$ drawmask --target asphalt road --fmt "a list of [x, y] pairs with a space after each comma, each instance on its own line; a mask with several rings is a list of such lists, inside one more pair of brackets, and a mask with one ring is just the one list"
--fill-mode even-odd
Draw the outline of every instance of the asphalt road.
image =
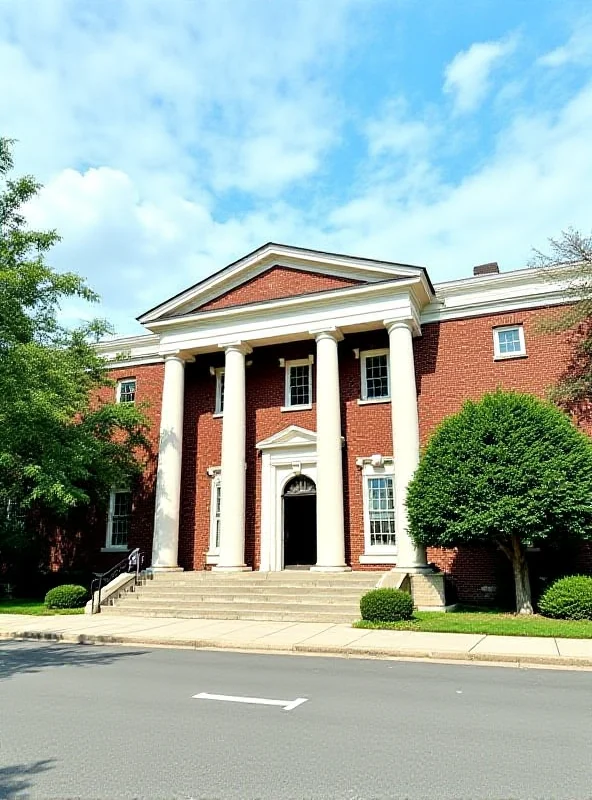
[[[592, 672], [531, 670], [369, 660], [21, 643], [0, 643], [0, 798], [274, 798], [472, 798], [592, 798]], [[279, 707], [192, 698], [200, 692], [283, 700], [308, 699], [288, 712]]]

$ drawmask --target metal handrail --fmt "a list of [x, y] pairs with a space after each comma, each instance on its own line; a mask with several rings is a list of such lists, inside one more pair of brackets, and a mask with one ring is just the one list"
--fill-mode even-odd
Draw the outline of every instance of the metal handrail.
[[[124, 572], [135, 572], [135, 579], [134, 586], [139, 583], [140, 570], [144, 560], [144, 557], [139, 548], [135, 548], [123, 559], [106, 572], [102, 573], [93, 573], [94, 577], [91, 583], [91, 614], [100, 613], [101, 607], [101, 591], [103, 586]], [[97, 599], [95, 604], [95, 591], [97, 595]]]

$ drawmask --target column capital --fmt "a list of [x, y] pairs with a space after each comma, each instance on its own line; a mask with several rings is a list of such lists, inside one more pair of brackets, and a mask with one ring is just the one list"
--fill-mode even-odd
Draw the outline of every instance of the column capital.
[[340, 329], [334, 326], [324, 326], [322, 327], [309, 330], [309, 333], [315, 337], [315, 341], [317, 342], [323, 339], [330, 339], [336, 342], [342, 341], [344, 337]]
[[233, 342], [227, 343], [217, 345], [226, 352], [238, 352], [245, 356], [253, 352], [252, 348], [247, 342], [241, 341], [237, 341]]
[[174, 352], [163, 353], [162, 356], [165, 362], [173, 361], [177, 361], [185, 365], [185, 363], [191, 363], [195, 361], [195, 358], [192, 354], [181, 351], [172, 351]]
[[385, 319], [383, 322], [389, 334], [394, 330], [399, 329], [408, 329], [413, 336], [421, 336], [421, 326], [418, 318], [414, 316], [411, 317], [389, 319]]

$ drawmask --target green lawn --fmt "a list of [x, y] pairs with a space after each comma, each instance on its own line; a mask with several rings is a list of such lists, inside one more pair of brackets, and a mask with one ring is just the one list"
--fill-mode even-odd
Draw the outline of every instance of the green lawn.
[[412, 620], [393, 623], [375, 623], [362, 620], [353, 624], [358, 628], [403, 630], [433, 632], [485, 634], [494, 635], [575, 638], [592, 638], [592, 621], [555, 620], [536, 615], [526, 617], [506, 612], [465, 610], [460, 609], [450, 613], [432, 612], [415, 612]]
[[84, 607], [73, 609], [50, 609], [46, 608], [43, 602], [38, 600], [20, 599], [0, 599], [0, 614], [27, 614], [41, 616], [61, 614], [80, 614], [84, 613]]

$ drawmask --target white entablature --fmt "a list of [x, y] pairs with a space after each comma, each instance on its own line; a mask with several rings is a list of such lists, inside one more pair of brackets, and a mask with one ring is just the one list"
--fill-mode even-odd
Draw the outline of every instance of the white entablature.
[[[433, 287], [424, 268], [271, 244], [267, 244], [141, 316], [138, 320], [152, 333], [100, 342], [96, 348], [110, 361], [118, 360], [122, 367], [161, 361], [166, 354], [175, 352], [196, 353], [212, 352], [233, 342], [244, 341], [259, 345], [313, 338], [312, 331], [328, 325], [347, 333], [380, 327], [385, 320], [405, 319], [412, 322], [415, 336], [419, 334], [422, 324], [526, 309], [569, 302], [571, 297], [565, 289], [569, 281], [551, 281], [545, 270], [528, 269], [443, 282]], [[199, 308], [276, 266], [351, 279], [358, 283], [337, 289], [204, 311]]]
[[[385, 320], [409, 320], [416, 336], [420, 333], [421, 310], [436, 299], [427, 274], [423, 268], [321, 253], [276, 245], [267, 245], [139, 318], [146, 327], [160, 337], [160, 355], [176, 352], [204, 353], [215, 351], [234, 342], [248, 342], [251, 346], [273, 344], [301, 339], [313, 339], [318, 330], [327, 326], [347, 333], [374, 329], [383, 325]], [[199, 309], [206, 303], [249, 281], [277, 265], [357, 282], [333, 289], [268, 300], [263, 297], [256, 302], [204, 311]]]

